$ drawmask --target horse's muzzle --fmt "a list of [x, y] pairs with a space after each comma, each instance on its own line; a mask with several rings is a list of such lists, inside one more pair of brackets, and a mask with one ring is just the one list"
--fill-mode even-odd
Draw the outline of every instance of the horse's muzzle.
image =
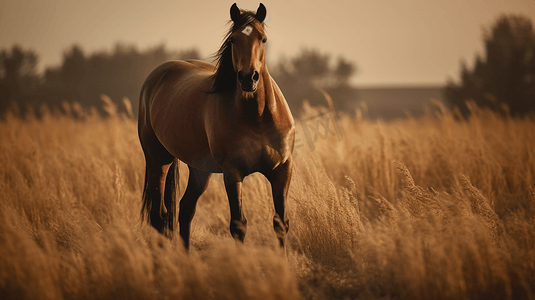
[[240, 84], [241, 88], [244, 92], [252, 92], [256, 91], [258, 83], [259, 78], [259, 74], [256, 70], [248, 74], [242, 71], [238, 71], [238, 80]]

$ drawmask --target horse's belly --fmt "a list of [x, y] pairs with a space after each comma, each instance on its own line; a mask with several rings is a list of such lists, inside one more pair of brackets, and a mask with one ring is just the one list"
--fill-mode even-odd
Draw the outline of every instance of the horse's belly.
[[223, 171], [221, 169], [211, 154], [207, 142], [203, 142], [202, 138], [198, 138], [191, 140], [186, 138], [182, 138], [178, 137], [162, 143], [171, 154], [178, 159], [191, 167], [213, 173], [218, 173]]
[[188, 165], [194, 168], [208, 172], [213, 173], [220, 173], [223, 171], [218, 164], [211, 154], [207, 154], [205, 155], [201, 155], [189, 157], [179, 158], [182, 161]]

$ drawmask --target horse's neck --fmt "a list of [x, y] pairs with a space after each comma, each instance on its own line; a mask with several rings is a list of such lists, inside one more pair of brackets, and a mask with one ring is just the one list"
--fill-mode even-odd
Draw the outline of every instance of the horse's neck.
[[[269, 73], [265, 70], [260, 78], [262, 78], [257, 90], [253, 97], [248, 97], [244, 94], [239, 92], [236, 93], [237, 97], [236, 100], [238, 109], [240, 114], [248, 118], [262, 118], [268, 109], [271, 113], [276, 109], [275, 94]], [[238, 86], [237, 89], [241, 89]]]

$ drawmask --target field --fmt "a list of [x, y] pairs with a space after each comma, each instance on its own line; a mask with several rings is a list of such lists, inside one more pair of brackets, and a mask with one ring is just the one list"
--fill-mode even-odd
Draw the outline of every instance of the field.
[[[140, 220], [141, 198], [145, 162], [137, 136], [137, 122], [108, 102], [106, 108], [110, 115], [104, 118], [73, 106], [71, 112], [76, 118], [43, 111], [43, 118], [7, 116], [0, 124], [0, 298], [5, 299], [535, 299], [535, 120], [512, 118], [474, 107], [472, 117], [465, 121], [458, 121], [452, 112], [443, 107], [436, 114], [390, 122], [368, 120], [358, 116], [355, 120], [342, 116], [336, 121], [328, 111], [305, 107], [305, 118], [299, 120], [294, 174], [289, 193], [290, 230], [285, 254], [279, 251], [272, 227], [273, 210], [268, 180], [257, 174], [247, 177], [244, 183], [244, 205], [249, 228], [244, 245], [236, 245], [228, 230], [230, 216], [221, 175], [214, 176], [207, 191], [200, 200], [192, 231], [192, 250], [187, 255], [178, 236], [168, 241]], [[180, 189], [183, 193], [188, 169], [181, 165]]]

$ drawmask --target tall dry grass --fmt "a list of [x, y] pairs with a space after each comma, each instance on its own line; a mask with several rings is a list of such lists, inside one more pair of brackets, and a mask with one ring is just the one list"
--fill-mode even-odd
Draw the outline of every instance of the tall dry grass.
[[[273, 211], [268, 181], [258, 174], [247, 177], [244, 186], [245, 212], [250, 224], [245, 245], [236, 245], [228, 232], [229, 212], [221, 177], [217, 174], [200, 200], [193, 226], [191, 254], [186, 254], [179, 238], [168, 241], [139, 219], [144, 168], [143, 155], [137, 139], [136, 122], [126, 115], [120, 115], [109, 100], [106, 105], [110, 117], [103, 118], [75, 107], [68, 111], [76, 118], [43, 112], [43, 118], [7, 116], [0, 124], [0, 298], [6, 299], [390, 299], [534, 299], [535, 292], [535, 120], [515, 119], [474, 107], [469, 121], [458, 121], [445, 107], [435, 116], [389, 122], [342, 118], [337, 120], [344, 138], [340, 141], [333, 135], [317, 140], [313, 153], [302, 147], [295, 153], [295, 171], [290, 189], [288, 206], [291, 223], [286, 257], [278, 252], [276, 239], [271, 227]], [[182, 165], [180, 185], [184, 191], [187, 169]], [[319, 111], [308, 107], [306, 114], [316, 116]]]

